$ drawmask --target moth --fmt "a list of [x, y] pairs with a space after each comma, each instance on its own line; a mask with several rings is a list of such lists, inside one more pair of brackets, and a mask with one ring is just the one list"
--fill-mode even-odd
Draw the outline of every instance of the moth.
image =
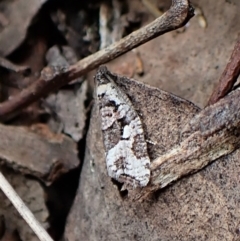
[[115, 76], [114, 76], [108, 71], [106, 67], [101, 66], [97, 72], [95, 77], [96, 87], [97, 103], [99, 110], [102, 134], [103, 134], [103, 140], [105, 148], [107, 170], [109, 176], [121, 183], [123, 183], [128, 186], [130, 185], [135, 188], [138, 187], [144, 187], [149, 183], [150, 177], [150, 161], [147, 150], [147, 145], [145, 139], [141, 120], [138, 114], [134, 108], [129, 98], [114, 81]]

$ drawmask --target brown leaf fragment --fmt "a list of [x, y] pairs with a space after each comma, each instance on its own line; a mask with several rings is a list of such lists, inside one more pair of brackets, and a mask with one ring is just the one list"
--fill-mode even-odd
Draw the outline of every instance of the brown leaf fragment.
[[43, 125], [34, 126], [30, 129], [25, 127], [10, 126], [0, 125], [0, 135], [5, 138], [0, 139], [0, 161], [1, 163], [11, 167], [15, 170], [19, 171], [25, 174], [30, 174], [39, 178], [43, 181], [48, 184], [52, 183], [58, 176], [78, 166], [79, 162], [77, 155], [76, 143], [69, 138], [61, 134], [55, 134], [50, 131], [47, 126]]

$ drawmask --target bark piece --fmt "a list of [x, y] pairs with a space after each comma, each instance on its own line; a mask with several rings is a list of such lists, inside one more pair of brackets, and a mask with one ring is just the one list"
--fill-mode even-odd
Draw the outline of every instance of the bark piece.
[[75, 85], [74, 90], [70, 89], [65, 90], [61, 90], [56, 94], [52, 94], [48, 96], [46, 100], [47, 106], [50, 106], [50, 109], [53, 110], [56, 116], [55, 120], [52, 118], [50, 122], [51, 129], [56, 130], [56, 127], [59, 126], [58, 131], [63, 128], [63, 132], [71, 136], [74, 141], [78, 142], [83, 137], [85, 130], [86, 116], [86, 112], [85, 103], [87, 96], [87, 82], [85, 81], [80, 85]]
[[43, 181], [49, 184], [61, 175], [78, 166], [79, 162], [77, 155], [76, 143], [69, 138], [61, 134], [54, 134], [44, 125], [38, 125], [31, 129], [24, 127], [10, 126], [0, 125], [0, 134], [2, 137], [0, 141], [0, 162], [12, 168], [25, 174], [30, 174], [39, 178]]

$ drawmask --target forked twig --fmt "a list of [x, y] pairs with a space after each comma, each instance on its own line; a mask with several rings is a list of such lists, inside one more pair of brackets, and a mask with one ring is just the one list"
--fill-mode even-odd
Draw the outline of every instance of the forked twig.
[[35, 218], [31, 211], [29, 210], [22, 200], [18, 195], [10, 184], [6, 179], [0, 171], [0, 187], [1, 189], [15, 207], [20, 214], [37, 236], [38, 237], [40, 241], [53, 241], [46, 231], [41, 225]]
[[81, 60], [74, 65], [64, 68], [55, 69], [48, 67], [44, 69], [40, 78], [28, 88], [4, 102], [0, 106], [0, 119], [5, 120], [16, 114], [20, 110], [42, 97], [68, 83], [72, 80], [77, 78], [83, 75], [89, 71], [115, 58], [140, 45], [152, 39], [165, 33], [183, 26], [194, 14], [193, 9], [188, 0], [172, 0], [172, 6], [167, 12], [148, 25], [132, 33], [121, 40], [98, 52]]

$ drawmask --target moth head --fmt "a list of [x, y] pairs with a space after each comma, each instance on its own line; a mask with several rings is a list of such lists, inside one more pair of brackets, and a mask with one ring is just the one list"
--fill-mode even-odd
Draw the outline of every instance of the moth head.
[[109, 77], [108, 79], [108, 74], [109, 72], [105, 66], [100, 66], [95, 77], [95, 81], [97, 86], [106, 84], [110, 82]]

